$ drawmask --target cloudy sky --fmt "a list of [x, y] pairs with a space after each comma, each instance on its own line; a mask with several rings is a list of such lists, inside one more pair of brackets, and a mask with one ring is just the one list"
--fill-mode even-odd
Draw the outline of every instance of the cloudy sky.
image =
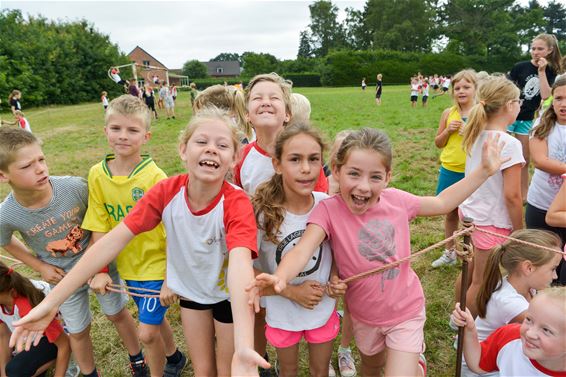
[[[307, 27], [310, 21], [308, 5], [313, 1], [245, 1], [239, 0], [209, 1], [93, 1], [19, 1], [0, 0], [0, 8], [19, 9], [25, 15], [41, 15], [49, 19], [67, 21], [86, 19], [95, 25], [99, 32], [109, 35], [112, 42], [117, 44], [123, 52], [128, 53], [138, 44], [169, 68], [179, 68], [188, 60], [195, 59], [206, 61], [223, 52], [235, 52], [240, 54], [246, 51], [271, 53], [279, 59], [296, 59], [299, 41], [299, 33]], [[332, 1], [340, 9], [342, 18], [346, 7], [362, 9], [366, 1]]]

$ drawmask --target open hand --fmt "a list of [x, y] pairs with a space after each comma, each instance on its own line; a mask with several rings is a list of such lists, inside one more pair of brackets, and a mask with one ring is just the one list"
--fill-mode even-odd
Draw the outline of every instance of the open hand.
[[482, 147], [482, 167], [489, 177], [499, 171], [502, 164], [510, 160], [512, 158], [510, 157], [503, 158], [500, 153], [505, 145], [505, 142], [499, 142], [500, 138], [500, 134], [494, 135], [490, 133], [487, 138]]
[[272, 288], [278, 294], [282, 292], [286, 288], [286, 283], [277, 276], [265, 273], [261, 273], [255, 277], [255, 278], [245, 289], [249, 296], [249, 300], [248, 301], [249, 305], [253, 306], [256, 313], [259, 312], [259, 299], [261, 290]]
[[232, 359], [231, 370], [231, 376], [258, 376], [258, 366], [265, 369], [269, 369], [272, 366], [265, 360], [255, 351], [251, 348], [243, 348], [245, 349], [235, 351]]
[[24, 350], [29, 351], [32, 345], [37, 346], [45, 330], [54, 318], [58, 311], [58, 307], [51, 305], [51, 306], [44, 300], [35, 307], [25, 316], [12, 324], [16, 327], [15, 328], [10, 338], [9, 347], [16, 347], [17, 352], [20, 352]]

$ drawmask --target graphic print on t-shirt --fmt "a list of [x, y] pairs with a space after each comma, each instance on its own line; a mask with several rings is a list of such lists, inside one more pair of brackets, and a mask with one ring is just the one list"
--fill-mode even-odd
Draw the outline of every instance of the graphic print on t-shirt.
[[[303, 234], [305, 230], [301, 229], [293, 232], [287, 235], [278, 245], [276, 251], [276, 261], [277, 265], [279, 265], [284, 254], [290, 250], [296, 245], [300, 238]], [[298, 277], [302, 277], [307, 276], [312, 274], [320, 268], [322, 257], [322, 243], [318, 248], [318, 252], [315, 252], [310, 260], [305, 267], [304, 271], [299, 274]]]
[[[388, 220], [380, 219], [372, 219], [359, 230], [358, 235], [359, 242], [358, 245], [358, 252], [369, 261], [378, 261], [387, 264], [391, 257], [396, 255], [395, 240], [395, 230], [393, 226]], [[383, 272], [381, 282], [381, 290], [383, 293], [385, 280], [391, 280], [396, 278], [400, 271], [397, 267]]]
[[540, 90], [539, 79], [538, 75], [531, 75], [527, 77], [525, 81], [525, 85], [523, 89], [523, 93], [524, 97], [527, 101], [532, 99], [539, 94]]

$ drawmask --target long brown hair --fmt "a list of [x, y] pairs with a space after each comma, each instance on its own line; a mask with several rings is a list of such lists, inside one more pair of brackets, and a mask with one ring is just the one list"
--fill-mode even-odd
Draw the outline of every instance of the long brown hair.
[[[283, 185], [283, 178], [281, 174], [274, 174], [271, 179], [259, 185], [252, 200], [258, 228], [264, 231], [266, 240], [275, 243], [279, 242], [277, 238], [281, 224], [283, 223], [285, 214], [285, 209], [284, 205], [286, 196]], [[309, 122], [305, 120], [301, 120], [291, 124], [282, 131], [278, 136], [275, 143], [275, 150], [273, 159], [281, 161], [286, 142], [298, 135], [303, 134], [310, 136], [321, 146], [321, 158], [324, 151], [325, 144], [319, 131], [311, 126]]]
[[[485, 318], [487, 309], [487, 305], [493, 293], [501, 288], [502, 275], [500, 267], [506, 270], [508, 274], [512, 274], [522, 261], [530, 261], [534, 266], [538, 267], [549, 263], [554, 257], [556, 253], [548, 250], [538, 248], [523, 244], [513, 240], [508, 240], [494, 248], [488, 260], [480, 290], [476, 300], [478, 310], [478, 314], [481, 318]], [[561, 241], [557, 235], [549, 231], [537, 229], [523, 229], [515, 231], [511, 235], [513, 238], [560, 250]]]
[[[532, 136], [537, 138], [541, 140], [546, 139], [554, 126], [557, 120], [557, 115], [552, 104], [549, 108], [545, 110], [541, 118], [540, 124], [532, 130]], [[551, 95], [554, 95], [555, 89], [559, 87], [566, 86], [566, 76], [560, 76], [554, 83], [552, 87]]]
[[44, 293], [33, 285], [30, 280], [24, 277], [4, 264], [0, 262], [0, 292], [5, 292], [14, 291], [18, 296], [27, 298], [29, 301], [31, 306], [34, 307], [42, 301], [44, 297]]
[[552, 49], [552, 51], [546, 58], [553, 71], [556, 73], [560, 73], [562, 70], [561, 63], [562, 65], [561, 58], [562, 60], [561, 54], [556, 36], [553, 34], [547, 34], [543, 33], [536, 36], [533, 41], [541, 39], [546, 44], [549, 49]]

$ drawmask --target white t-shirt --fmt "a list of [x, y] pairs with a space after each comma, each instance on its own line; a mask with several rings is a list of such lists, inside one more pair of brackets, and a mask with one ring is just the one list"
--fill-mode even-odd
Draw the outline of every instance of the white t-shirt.
[[442, 83], [443, 88], [449, 88], [451, 83], [451, 79], [446, 78], [443, 83], [443, 85]]
[[[297, 303], [282, 296], [274, 295], [265, 297], [266, 315], [266, 321], [269, 326], [290, 331], [299, 331], [319, 328], [327, 322], [335, 308], [335, 300], [324, 294], [323, 298], [313, 310], [306, 309]], [[264, 239], [265, 231], [258, 231], [259, 254], [257, 266], [263, 271], [269, 273], [274, 273], [282, 258], [297, 243], [304, 232], [311, 211], [300, 216], [286, 211], [284, 222], [281, 225], [279, 238], [280, 242], [276, 245]], [[315, 252], [302, 272], [288, 283], [297, 286], [307, 280], [314, 280], [324, 285], [328, 282], [332, 263], [332, 253], [328, 241], [324, 241]], [[313, 208], [320, 201], [328, 197], [325, 193], [313, 192], [314, 202]]]
[[[560, 175], [552, 175], [542, 170], [535, 168], [530, 184], [527, 197], [528, 203], [537, 208], [542, 210], [547, 211], [560, 189], [563, 180]], [[548, 158], [559, 161], [566, 164], [566, 125], [555, 123], [546, 140], [548, 149]]]
[[417, 84], [411, 84], [411, 96], [418, 96], [419, 90], [419, 85]]
[[502, 131], [485, 130], [479, 135], [466, 159], [465, 175], [469, 175], [472, 171], [481, 165], [482, 151], [482, 147], [488, 135], [500, 135], [499, 141], [505, 143], [501, 153], [502, 158], [510, 157], [510, 160], [502, 164], [499, 171], [490, 177], [473, 193], [459, 206], [464, 216], [471, 217], [476, 225], [487, 226], [493, 226], [506, 229], [512, 229], [512, 225], [505, 202], [502, 171], [514, 165], [519, 164], [524, 165], [525, 161], [523, 157], [521, 143], [515, 138]]
[[153, 229], [162, 221], [166, 231], [167, 249], [167, 286], [178, 295], [201, 304], [213, 304], [229, 299], [227, 280], [228, 252], [236, 247], [246, 247], [252, 251], [252, 258], [257, 257], [257, 229], [253, 209], [248, 196], [239, 188], [225, 181], [220, 192], [207, 208], [194, 212], [190, 209], [186, 189], [190, 178], [185, 174], [161, 180], [147, 192], [124, 219], [125, 224], [135, 235]]

